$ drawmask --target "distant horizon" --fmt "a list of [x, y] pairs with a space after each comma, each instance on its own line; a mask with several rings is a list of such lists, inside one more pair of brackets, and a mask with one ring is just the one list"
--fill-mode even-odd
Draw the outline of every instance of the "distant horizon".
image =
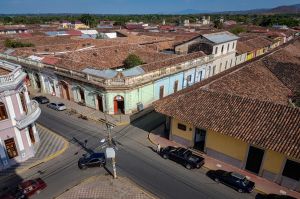
[[199, 14], [203, 14], [233, 11], [243, 11], [257, 9], [268, 9], [280, 6], [285, 6], [297, 4], [300, 4], [299, 0], [267, 0], [263, 1], [259, 0], [245, 0], [241, 2], [240, 0], [230, 0], [226, 1], [220, 0], [200, 0], [180, 0], [155, 0], [145, 2], [140, 0], [61, 0], [45, 0], [41, 2], [40, 0], [0, 0], [0, 14], [5, 15], [18, 15], [35, 14], [82, 14], [86, 13], [104, 15], [131, 15], [154, 14], [160, 14], [164, 15], [173, 14], [184, 14], [183, 12], [191, 11], [191, 13], [195, 12], [199, 12]]

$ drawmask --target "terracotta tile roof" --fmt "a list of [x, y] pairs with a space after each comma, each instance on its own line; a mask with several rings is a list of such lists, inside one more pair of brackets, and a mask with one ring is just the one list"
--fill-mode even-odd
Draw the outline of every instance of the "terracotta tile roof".
[[264, 65], [287, 87], [293, 91], [300, 91], [300, 42], [298, 39], [297, 41], [291, 44], [286, 48], [280, 51], [270, 55], [268, 58], [264, 59], [263, 60]]
[[[295, 158], [300, 158], [300, 109], [288, 107], [287, 103], [289, 91], [299, 87], [300, 63], [299, 55], [300, 47], [300, 41], [298, 39], [288, 44], [283, 45], [282, 47], [262, 58], [256, 59], [252, 62], [236, 66], [194, 85], [189, 88], [180, 91], [154, 103], [155, 109], [159, 112], [189, 123], [201, 128], [207, 128], [243, 141], [285, 154]], [[275, 63], [274, 59], [281, 64], [275, 65], [269, 63]]]
[[242, 54], [248, 52], [255, 51], [253, 50], [258, 50], [262, 48], [270, 46], [272, 43], [271, 41], [266, 38], [257, 36], [252, 36], [250, 37], [245, 37], [238, 40], [237, 45], [237, 52], [238, 54]]
[[42, 63], [51, 65], [55, 65], [59, 60], [58, 58], [47, 56], [48, 57], [44, 57], [42, 60]]
[[0, 76], [9, 74], [10, 73], [12, 72], [10, 71], [5, 69], [0, 66]]
[[264, 64], [262, 60], [258, 60], [249, 64], [242, 68], [222, 77], [207, 85], [204, 87], [220, 92], [224, 92], [246, 97], [253, 98], [265, 101], [270, 101], [278, 103], [288, 105], [288, 97], [291, 93], [291, 90], [284, 85]]
[[198, 88], [185, 93], [180, 92], [154, 103], [156, 111], [188, 123], [198, 127], [212, 130], [228, 136], [230, 136], [248, 143], [252, 144], [281, 153], [294, 158], [300, 159], [300, 109], [296, 108], [292, 108], [282, 105], [242, 97], [229, 94], [203, 90], [203, 88]]
[[205, 56], [207, 55], [204, 52], [200, 51], [201, 52], [190, 53], [192, 54], [183, 55], [172, 57], [171, 58], [160, 61], [147, 64], [141, 66], [147, 72], [154, 70], [158, 70], [157, 69], [166, 67], [182, 63], [183, 62], [194, 59]]
[[106, 69], [120, 67], [123, 65], [123, 61], [127, 58], [128, 55], [132, 53], [137, 55], [146, 63], [150, 63], [168, 59], [177, 55], [166, 54], [151, 50], [151, 49], [137, 45], [121, 45], [117, 46], [112, 46], [108, 47], [82, 51], [59, 55], [60, 61], [55, 65], [59, 66], [72, 68], [72, 70], [77, 70], [81, 71], [83, 69], [87, 67], [98, 69]]

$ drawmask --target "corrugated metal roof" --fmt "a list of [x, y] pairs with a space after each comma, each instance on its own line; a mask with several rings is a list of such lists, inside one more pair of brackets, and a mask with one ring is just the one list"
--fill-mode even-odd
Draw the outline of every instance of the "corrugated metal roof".
[[86, 68], [81, 71], [87, 74], [93, 75], [99, 77], [105, 78], [109, 79], [107, 78], [112, 78], [116, 76], [118, 72], [113, 70], [107, 69], [109, 70], [99, 70], [91, 68]]
[[122, 71], [122, 73], [125, 77], [136, 76], [140, 75], [145, 74], [145, 72], [140, 66], [136, 66], [136, 67]]
[[8, 49], [3, 53], [9, 55], [15, 51], [15, 49]]
[[213, 42], [214, 43], [218, 44], [219, 43], [223, 43], [239, 39], [240, 38], [235, 35], [229, 32], [225, 31], [226, 32], [222, 32], [214, 33], [201, 35], [205, 38]]

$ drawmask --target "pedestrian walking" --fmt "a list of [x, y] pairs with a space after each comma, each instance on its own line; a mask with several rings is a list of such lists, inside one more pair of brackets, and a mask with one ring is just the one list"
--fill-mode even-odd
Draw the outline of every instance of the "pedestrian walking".
[[159, 143], [157, 146], [157, 153], [160, 153], [161, 149], [161, 147]]

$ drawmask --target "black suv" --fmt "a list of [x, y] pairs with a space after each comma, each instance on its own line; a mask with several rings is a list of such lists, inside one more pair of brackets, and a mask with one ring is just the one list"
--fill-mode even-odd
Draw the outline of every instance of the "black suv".
[[83, 157], [79, 159], [78, 163], [78, 167], [81, 169], [86, 169], [88, 167], [101, 167], [105, 166], [106, 162], [105, 154], [103, 153], [95, 153], [88, 155], [84, 155]]
[[49, 103], [49, 99], [47, 97], [41, 96], [37, 96], [32, 99], [35, 100], [39, 103], [41, 104], [45, 104]]
[[199, 169], [204, 163], [204, 158], [196, 155], [192, 154], [192, 152], [187, 149], [179, 147], [180, 148], [171, 147], [173, 146], [169, 146], [165, 148], [163, 148], [160, 152], [161, 156], [165, 159], [170, 159], [184, 166], [188, 169], [196, 168]]
[[217, 182], [220, 182], [235, 189], [236, 190], [241, 193], [246, 192], [252, 192], [255, 187], [255, 183], [247, 179], [245, 176], [238, 173], [233, 172], [229, 172], [222, 170], [212, 170], [207, 172], [207, 176], [208, 176]]

